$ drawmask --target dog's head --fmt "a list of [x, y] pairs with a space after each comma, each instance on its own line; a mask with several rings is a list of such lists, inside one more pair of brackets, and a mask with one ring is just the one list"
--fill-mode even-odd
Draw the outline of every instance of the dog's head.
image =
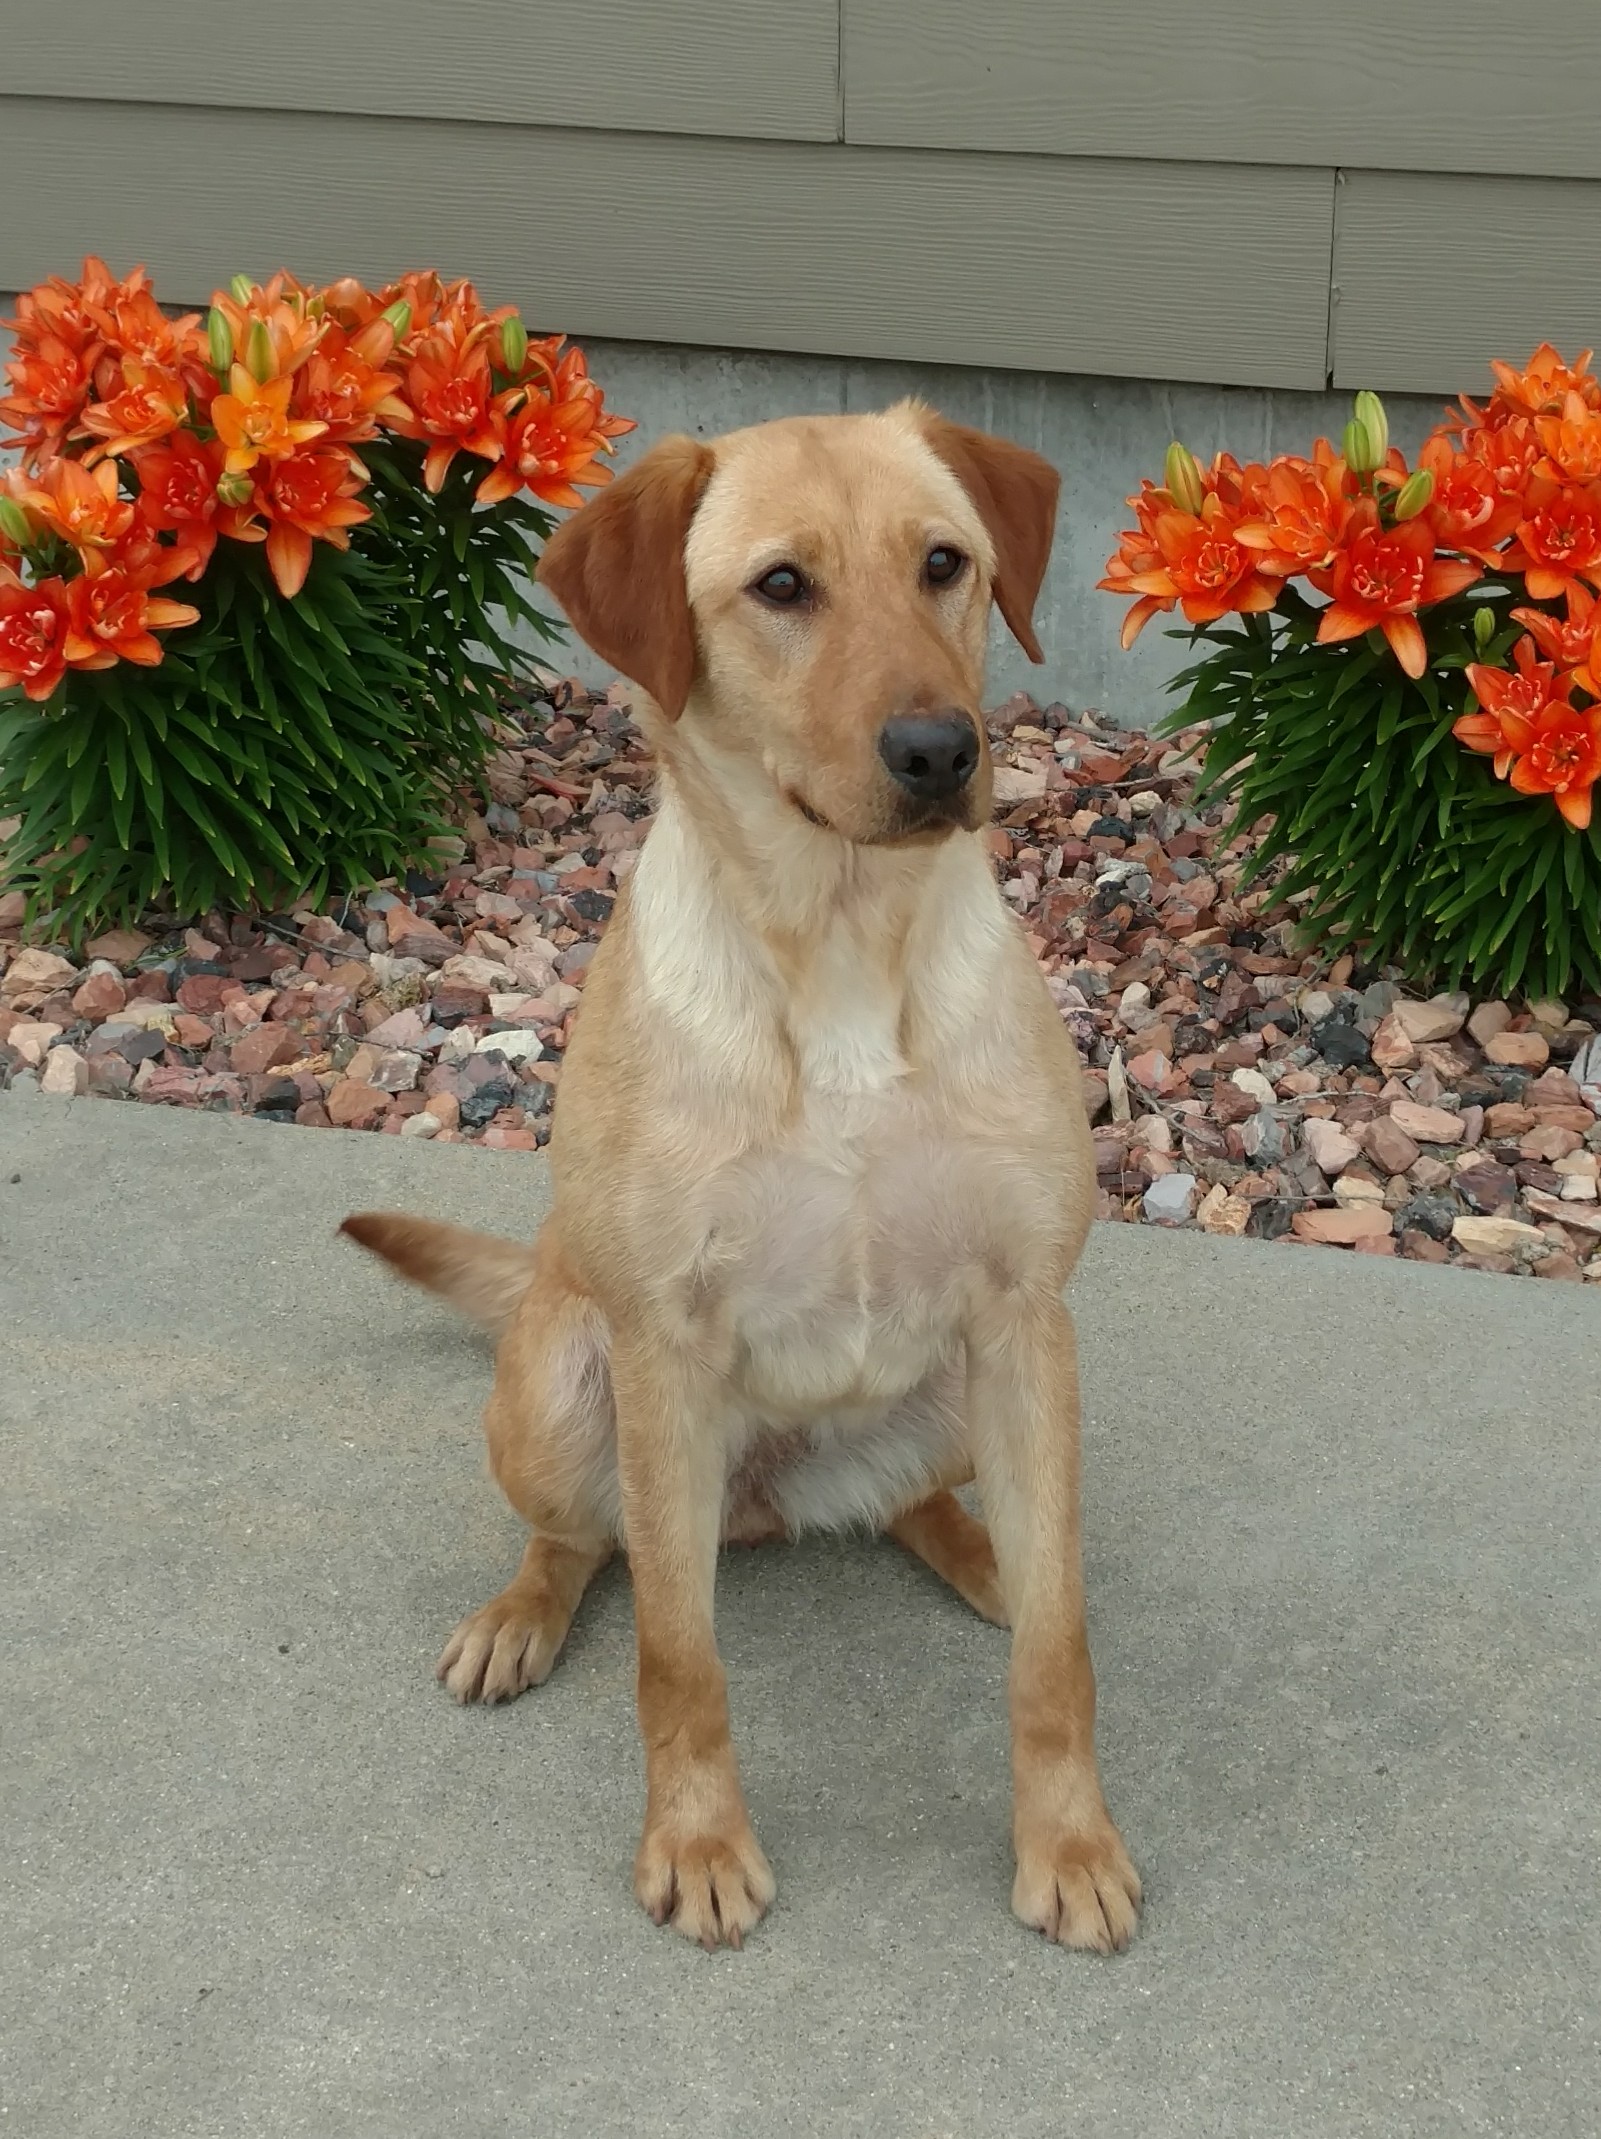
[[1031, 618], [1050, 552], [1059, 484], [1054, 470], [1036, 454], [905, 402], [881, 414], [781, 420], [706, 443], [667, 438], [552, 536], [538, 571], [594, 652], [648, 692], [665, 720], [696, 729], [711, 752], [755, 766], [790, 808], [850, 841], [867, 845], [927, 838], [983, 823], [991, 804], [990, 762], [981, 711], [984, 647], [992, 600], [1031, 659], [1042, 660]]

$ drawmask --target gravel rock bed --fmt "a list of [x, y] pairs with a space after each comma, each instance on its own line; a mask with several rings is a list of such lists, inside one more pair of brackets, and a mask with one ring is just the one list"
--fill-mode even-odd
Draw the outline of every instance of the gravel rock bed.
[[[1601, 1282], [1601, 1001], [1510, 1003], [1415, 995], [1396, 974], [1302, 952], [1294, 915], [1268, 886], [1239, 890], [1251, 840], [1222, 841], [1224, 810], [1195, 806], [1193, 736], [1163, 742], [1018, 696], [993, 712], [998, 820], [988, 836], [1002, 883], [1085, 1059], [1102, 1219], [1181, 1226], [1558, 1279]], [[0, 896], [0, 1087], [35, 1081], [43, 1093], [250, 1112], [275, 1122], [534, 1150], [545, 1142], [564, 1049], [596, 944], [651, 819], [651, 775], [622, 684], [597, 697], [553, 676], [513, 703], [482, 801], [436, 869], [322, 909], [116, 932], [76, 952], [21, 940], [21, 896]]]

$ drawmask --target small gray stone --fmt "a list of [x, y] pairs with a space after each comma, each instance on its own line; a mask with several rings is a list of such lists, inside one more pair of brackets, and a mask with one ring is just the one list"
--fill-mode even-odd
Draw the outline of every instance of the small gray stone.
[[1142, 1199], [1142, 1209], [1147, 1221], [1160, 1224], [1182, 1224], [1190, 1217], [1198, 1184], [1195, 1175], [1177, 1172], [1159, 1176], [1151, 1182]]

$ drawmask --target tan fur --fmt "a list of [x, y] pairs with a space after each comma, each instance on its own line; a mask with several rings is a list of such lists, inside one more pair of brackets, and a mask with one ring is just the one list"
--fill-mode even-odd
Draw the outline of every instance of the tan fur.
[[[989, 754], [956, 805], [933, 813], [897, 788], [877, 756], [880, 727], [904, 713], [980, 712], [986, 616], [994, 599], [1025, 646], [1051, 540], [1056, 477], [1037, 457], [904, 404], [881, 415], [787, 421], [701, 444], [668, 440], [555, 534], [541, 570], [588, 641], [656, 696], [639, 709], [662, 762], [660, 811], [590, 971], [552, 1135], [555, 1206], [532, 1252], [398, 1219], [352, 1219], [353, 1236], [492, 1325], [525, 1275], [500, 1347], [487, 1425], [493, 1473], [534, 1534], [511, 1586], [455, 1633], [439, 1668], [458, 1698], [506, 1698], [549, 1671], [586, 1581], [618, 1541], [627, 1549], [635, 1596], [648, 1800], [635, 1889], [652, 1916], [705, 1943], [740, 1943], [774, 1893], [741, 1793], [712, 1618], [718, 1545], [853, 1523], [886, 1529], [988, 1617], [1011, 1624], [1017, 1914], [1054, 1940], [1105, 1951], [1127, 1942], [1140, 1885], [1100, 1795], [1080, 1553], [1076, 1360], [1062, 1292], [1088, 1228], [1095, 1181], [1074, 1050], [985, 859]], [[814, 591], [802, 613], [772, 609], [750, 589], [778, 563], [803, 569]], [[923, 577], [932, 547], [956, 547], [970, 562], [949, 587]], [[951, 1495], [976, 1472], [990, 1535]]]

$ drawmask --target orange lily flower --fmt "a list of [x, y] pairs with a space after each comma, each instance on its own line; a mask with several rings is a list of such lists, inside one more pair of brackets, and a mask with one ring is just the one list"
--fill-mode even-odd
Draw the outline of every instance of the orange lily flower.
[[41, 703], [50, 697], [65, 674], [68, 630], [67, 588], [59, 578], [48, 578], [33, 586], [0, 583], [0, 690], [20, 686], [29, 699]]
[[1521, 794], [1551, 794], [1565, 821], [1576, 830], [1586, 830], [1591, 823], [1594, 785], [1601, 776], [1601, 705], [1582, 710], [1570, 704], [1575, 676], [1558, 674], [1553, 665], [1536, 662], [1532, 641], [1523, 638], [1515, 649], [1516, 675], [1474, 664], [1466, 672], [1482, 710], [1456, 721], [1452, 732], [1472, 750], [1495, 756], [1495, 772]]
[[1601, 777], [1601, 705], [1583, 711], [1550, 705], [1537, 721], [1529, 745], [1511, 769], [1510, 786], [1523, 794], [1551, 794], [1564, 820], [1576, 831], [1588, 830], [1592, 819], [1594, 786]]
[[[1581, 670], [1591, 655], [1593, 634], [1601, 617], [1601, 606], [1592, 592], [1576, 580], [1567, 590], [1567, 613], [1565, 621], [1533, 608], [1517, 607], [1510, 612], [1513, 619], [1523, 624], [1541, 651], [1558, 669]], [[1593, 695], [1601, 696], [1580, 676], [1581, 685]]]
[[92, 361], [99, 351], [100, 335], [96, 312], [148, 287], [148, 276], [143, 268], [137, 268], [120, 284], [98, 256], [85, 257], [78, 284], [55, 275], [19, 297], [15, 319], [3, 322], [18, 335], [19, 341], [55, 337]]
[[1335, 462], [1318, 468], [1285, 459], [1268, 471], [1258, 517], [1243, 521], [1235, 528], [1235, 540], [1256, 553], [1259, 570], [1281, 579], [1332, 563], [1353, 509], [1353, 500], [1345, 491], [1343, 462]]
[[81, 353], [55, 335], [46, 335], [30, 348], [19, 336], [17, 351], [4, 368], [16, 391], [0, 400], [0, 422], [20, 434], [25, 464], [60, 453], [69, 432], [93, 392], [90, 370]]
[[328, 442], [354, 443], [375, 437], [380, 417], [387, 421], [408, 413], [399, 395], [400, 378], [384, 368], [395, 347], [393, 325], [380, 317], [353, 334], [333, 322], [326, 329], [297, 382], [297, 407], [306, 417], [323, 422]]
[[349, 548], [349, 529], [371, 517], [370, 508], [358, 502], [354, 494], [367, 478], [367, 470], [344, 448], [320, 448], [276, 463], [256, 487], [255, 508], [270, 522], [265, 544], [268, 563], [280, 592], [289, 598], [301, 591], [310, 568], [313, 539], [324, 540], [341, 549]]
[[1524, 636], [1514, 648], [1515, 672], [1474, 663], [1465, 672], [1480, 709], [1462, 717], [1453, 725], [1453, 734], [1473, 751], [1494, 755], [1496, 777], [1505, 779], [1520, 750], [1528, 746], [1540, 718], [1552, 704], [1571, 711], [1572, 674], [1559, 676], [1555, 664], [1538, 662], [1534, 640]]
[[406, 395], [411, 414], [404, 420], [396, 419], [391, 426], [403, 435], [430, 441], [424, 464], [424, 481], [429, 492], [438, 492], [458, 451], [465, 450], [492, 462], [501, 458], [504, 420], [491, 404], [491, 368], [484, 340], [485, 326], [479, 325], [459, 343], [442, 330], [432, 331], [419, 342], [406, 374]]
[[1516, 540], [1503, 561], [1511, 568], [1522, 572], [1530, 597], [1540, 602], [1562, 598], [1572, 583], [1582, 580], [1601, 587], [1601, 483], [1569, 484], [1534, 476], [1528, 484], [1524, 514], [1516, 528]]
[[312, 294], [285, 273], [278, 273], [264, 286], [253, 286], [248, 300], [242, 302], [229, 290], [214, 291], [212, 303], [229, 324], [235, 355], [242, 360], [249, 344], [252, 327], [259, 324], [265, 328], [271, 355], [271, 377], [287, 378], [311, 357], [327, 327], [324, 318], [314, 311]]
[[200, 580], [218, 539], [219, 500], [216, 487], [224, 471], [225, 450], [220, 440], [201, 441], [188, 431], [180, 431], [164, 442], [147, 446], [131, 456], [140, 486], [136, 509], [139, 525], [149, 536], [168, 531], [177, 535], [176, 551], [184, 558], [183, 572], [192, 582]]
[[47, 463], [35, 477], [21, 485], [19, 502], [80, 552], [86, 573], [92, 576], [104, 567], [109, 554], [131, 529], [134, 519], [134, 504], [119, 495], [117, 463], [108, 459], [91, 468], [75, 460], [59, 458]]
[[1132, 572], [1128, 584], [1132, 591], [1147, 596], [1176, 597], [1184, 615], [1192, 623], [1211, 622], [1230, 612], [1248, 613], [1270, 609], [1277, 597], [1277, 584], [1261, 572], [1254, 553], [1235, 539], [1234, 525], [1222, 500], [1215, 494], [1205, 498], [1200, 515], [1168, 510], [1157, 516], [1151, 531], [1161, 562], [1153, 568]]
[[226, 449], [225, 470], [232, 475], [250, 471], [259, 459], [279, 460], [294, 454], [301, 446], [323, 435], [325, 423], [292, 418], [288, 410], [295, 381], [286, 375], [258, 382], [244, 365], [236, 363], [230, 369], [229, 392], [217, 396], [211, 407], [211, 420]]
[[1491, 361], [1497, 384], [1491, 400], [1502, 414], [1536, 416], [1560, 413], [1568, 394], [1577, 394], [1590, 408], [1601, 409], [1601, 385], [1590, 370], [1591, 350], [1583, 351], [1573, 366], [1568, 366], [1551, 344], [1542, 342], [1522, 372], [1501, 361]]
[[149, 580], [130, 566], [114, 565], [94, 578], [83, 576], [67, 585], [68, 632], [64, 650], [69, 666], [88, 669], [110, 667], [118, 658], [148, 667], [160, 664], [163, 649], [152, 633], [197, 622], [200, 611], [191, 605], [151, 595]]
[[203, 341], [198, 332], [199, 316], [191, 313], [174, 320], [163, 313], [148, 287], [118, 290], [112, 298], [90, 300], [86, 306], [105, 347], [97, 368], [96, 383], [101, 400], [113, 399], [130, 365], [140, 366], [145, 373], [177, 374], [189, 386], [204, 390], [209, 378]]
[[610, 468], [595, 465], [597, 454], [611, 450], [608, 443], [595, 429], [596, 408], [582, 399], [551, 404], [541, 396], [529, 395], [507, 422], [503, 456], [480, 483], [476, 496], [479, 503], [496, 503], [525, 486], [532, 494], [553, 505], [571, 508], [584, 503], [576, 486], [599, 487], [613, 479]]
[[1428, 654], [1417, 616], [1418, 609], [1462, 591], [1480, 576], [1479, 565], [1436, 558], [1434, 533], [1424, 516], [1386, 531], [1371, 497], [1356, 502], [1344, 544], [1329, 569], [1311, 572], [1312, 583], [1333, 597], [1320, 620], [1316, 643], [1329, 644], [1353, 638], [1375, 628], [1382, 631], [1405, 673], [1414, 679], [1424, 674]]
[[1522, 512], [1519, 498], [1500, 489], [1490, 466], [1485, 461], [1457, 452], [1448, 436], [1438, 431], [1422, 446], [1418, 465], [1433, 477], [1434, 487], [1425, 515], [1432, 527], [1438, 548], [1458, 551], [1487, 564], [1497, 556], [1514, 531]]
[[152, 367], [132, 357], [121, 364], [122, 390], [86, 408], [75, 436], [85, 436], [97, 441], [85, 458], [92, 461], [103, 455], [117, 455], [171, 434], [184, 424], [188, 415], [189, 390], [178, 372]]
[[1601, 478], [1601, 414], [1591, 408], [1577, 392], [1566, 395], [1561, 414], [1537, 417], [1534, 427], [1545, 453], [1539, 471], [1551, 476], [1585, 482]]

